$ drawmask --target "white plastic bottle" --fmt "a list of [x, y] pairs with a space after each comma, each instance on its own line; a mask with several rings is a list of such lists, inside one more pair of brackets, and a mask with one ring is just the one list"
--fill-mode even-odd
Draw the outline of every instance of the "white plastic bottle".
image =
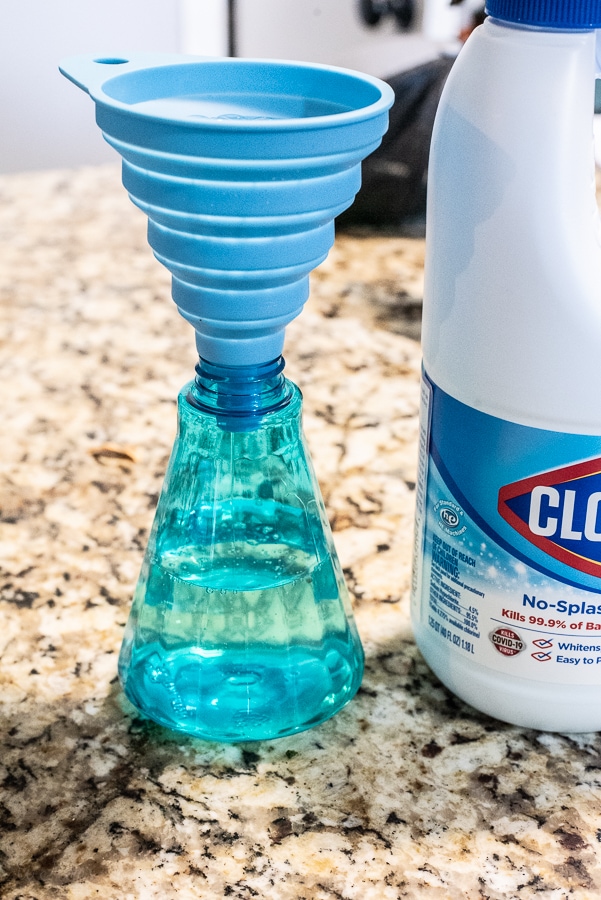
[[447, 687], [471, 705], [502, 720], [543, 730], [590, 731], [601, 729], [601, 239], [595, 195], [592, 126], [594, 98], [596, 28], [601, 28], [601, 0], [488, 0], [489, 19], [472, 34], [454, 66], [442, 96], [433, 137], [429, 173], [423, 345], [424, 367], [412, 611], [416, 640], [427, 662]]

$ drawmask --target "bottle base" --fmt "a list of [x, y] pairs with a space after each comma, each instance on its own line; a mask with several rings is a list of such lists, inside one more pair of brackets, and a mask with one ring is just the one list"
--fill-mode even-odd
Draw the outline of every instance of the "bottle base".
[[330, 645], [324, 654], [310, 648], [267, 649], [261, 653], [220, 653], [204, 655], [193, 649], [181, 648], [168, 653], [161, 647], [151, 645], [133, 656], [127, 671], [120, 674], [127, 698], [146, 716], [168, 728], [207, 740], [230, 743], [274, 739], [307, 730], [330, 718], [352, 699], [361, 682], [362, 669], [354, 670], [340, 648]]
[[601, 731], [601, 686], [572, 684], [566, 685], [523, 679], [493, 671], [475, 662], [465, 659], [458, 653], [450, 653], [447, 647], [441, 649], [427, 631], [414, 623], [414, 631], [417, 644], [427, 664], [444, 685], [458, 697], [477, 710], [509, 724], [542, 731], [569, 733]]

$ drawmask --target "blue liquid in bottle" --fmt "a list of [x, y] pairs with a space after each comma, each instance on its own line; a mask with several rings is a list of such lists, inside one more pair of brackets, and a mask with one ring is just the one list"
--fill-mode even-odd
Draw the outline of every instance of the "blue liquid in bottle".
[[364, 657], [321, 498], [301, 430], [301, 392], [282, 376], [282, 359], [259, 368], [227, 369], [200, 362], [196, 382], [184, 388], [179, 397], [179, 429], [120, 655], [120, 675], [127, 697], [146, 715], [165, 726], [211, 740], [234, 741], [269, 739], [301, 731], [328, 719], [352, 698], [361, 683]]

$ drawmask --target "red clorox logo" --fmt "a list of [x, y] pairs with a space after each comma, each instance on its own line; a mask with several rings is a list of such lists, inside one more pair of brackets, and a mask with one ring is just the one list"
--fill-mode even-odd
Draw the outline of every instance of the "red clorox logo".
[[601, 457], [538, 474], [502, 487], [498, 499], [498, 512], [518, 533], [547, 554], [575, 569], [594, 576], [601, 576]]

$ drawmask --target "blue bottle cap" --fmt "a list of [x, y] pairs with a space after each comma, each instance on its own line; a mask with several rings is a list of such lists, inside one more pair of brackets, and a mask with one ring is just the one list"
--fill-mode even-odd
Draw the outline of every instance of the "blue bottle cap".
[[601, 0], [486, 0], [486, 13], [495, 18], [519, 24], [559, 30], [576, 30], [601, 28]]

